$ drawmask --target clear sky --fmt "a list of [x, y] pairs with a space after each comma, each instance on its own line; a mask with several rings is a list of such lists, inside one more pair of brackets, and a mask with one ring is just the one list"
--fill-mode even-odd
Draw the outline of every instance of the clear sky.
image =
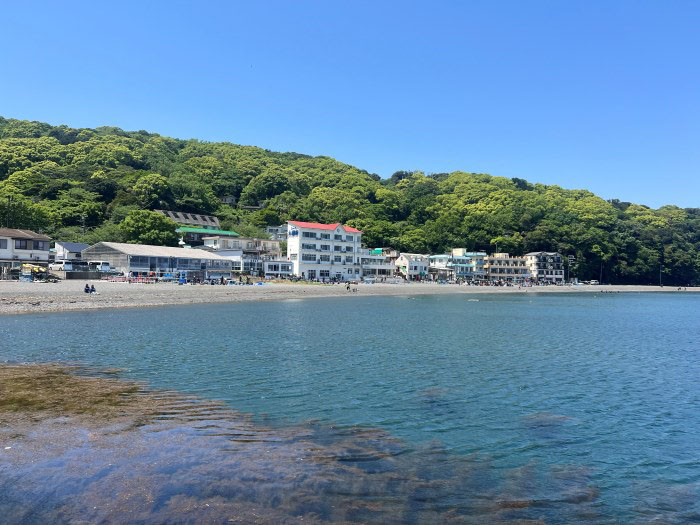
[[1, 3], [0, 112], [2, 116], [80, 127], [115, 125], [130, 130], [143, 129], [169, 136], [256, 145], [274, 150], [327, 155], [388, 178], [395, 170], [474, 171], [593, 191], [601, 196], [658, 206], [669, 203], [700, 208], [700, 2], [696, 1], [405, 1], [192, 1], [44, 2], [27, 0]]

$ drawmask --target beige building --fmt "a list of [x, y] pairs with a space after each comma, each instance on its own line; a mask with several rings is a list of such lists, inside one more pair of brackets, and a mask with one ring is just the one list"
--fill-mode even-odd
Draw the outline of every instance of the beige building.
[[530, 272], [527, 261], [526, 256], [514, 256], [507, 253], [493, 253], [486, 258], [484, 267], [486, 278], [491, 281], [518, 282], [522, 282], [530, 278]]
[[531, 252], [525, 255], [525, 256], [532, 279], [541, 283], [564, 283], [564, 268], [562, 255], [556, 252]]

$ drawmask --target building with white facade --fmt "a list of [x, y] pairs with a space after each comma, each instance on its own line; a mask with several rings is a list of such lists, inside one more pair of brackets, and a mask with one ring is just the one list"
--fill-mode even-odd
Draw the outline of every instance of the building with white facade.
[[401, 253], [394, 263], [397, 269], [397, 273], [407, 280], [414, 281], [427, 279], [429, 275], [429, 266], [430, 264], [428, 255], [409, 253]]
[[227, 236], [211, 236], [202, 238], [204, 244], [196, 248], [206, 250], [231, 259], [234, 272], [240, 272], [262, 277], [264, 273], [264, 263], [269, 260], [281, 260], [280, 241], [269, 239], [248, 238], [242, 237], [235, 238]]
[[452, 264], [452, 256], [449, 254], [441, 254], [437, 255], [431, 255], [429, 258], [429, 271], [430, 279], [436, 281], [453, 281], [455, 278], [455, 271]]
[[489, 255], [484, 266], [486, 277], [489, 281], [497, 282], [501, 281], [506, 282], [513, 282], [520, 283], [530, 279], [530, 272], [527, 261], [526, 256], [514, 256], [507, 253], [494, 253]]
[[324, 281], [329, 280], [355, 280], [361, 277], [361, 266], [358, 260], [362, 234], [360, 230], [339, 223], [328, 224], [294, 221], [288, 221], [287, 248], [287, 257], [293, 266], [293, 274], [303, 279]]
[[562, 255], [556, 252], [529, 252], [525, 257], [532, 279], [541, 283], [564, 283], [564, 268]]
[[8, 278], [11, 270], [20, 268], [22, 264], [30, 264], [47, 266], [49, 259], [49, 245], [51, 240], [48, 236], [28, 230], [5, 228], [0, 228], [0, 276], [4, 278]]
[[265, 260], [263, 263], [264, 277], [269, 279], [274, 278], [288, 278], [293, 276], [293, 265], [290, 261], [278, 259], [280, 260], [270, 259], [272, 260]]
[[362, 277], [366, 280], [380, 280], [394, 277], [396, 268], [390, 257], [384, 254], [382, 248], [372, 249], [359, 248], [358, 256], [362, 270]]
[[78, 261], [82, 260], [82, 251], [90, 246], [86, 243], [82, 243], [59, 241], [55, 241], [54, 256], [56, 261]]

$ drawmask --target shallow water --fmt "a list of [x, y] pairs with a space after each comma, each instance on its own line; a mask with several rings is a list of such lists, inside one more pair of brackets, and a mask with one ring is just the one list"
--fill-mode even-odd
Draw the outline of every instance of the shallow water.
[[[498, 519], [544, 519], [549, 521], [648, 522], [661, 518], [669, 522], [700, 520], [700, 387], [699, 297], [677, 294], [534, 294], [525, 296], [480, 295], [477, 302], [461, 296], [376, 297], [194, 306], [0, 317], [0, 360], [10, 362], [66, 362], [124, 369], [123, 377], [144, 380], [150, 385], [223, 401], [283, 435], [301, 427], [313, 429], [313, 442], [325, 445], [345, 439], [354, 426], [381, 429], [368, 452], [366, 441], [345, 443], [347, 460], [353, 464], [352, 476], [340, 476], [343, 488], [353, 479], [352, 499], [365, 503], [398, 499], [404, 522], [412, 512], [452, 511], [461, 518], [477, 516], [500, 501]], [[235, 462], [221, 442], [202, 454], [201, 464], [218, 463], [207, 471], [209, 478], [227, 477], [220, 454]], [[403, 483], [377, 478], [377, 469], [402, 472]], [[364, 513], [336, 515], [328, 512], [323, 519], [375, 519]], [[249, 446], [247, 458], [265, 460], [264, 447]], [[388, 465], [376, 459], [383, 447], [392, 448]], [[35, 470], [26, 478], [40, 484], [43, 472]], [[326, 483], [326, 498], [339, 489]], [[282, 481], [277, 488], [281, 496], [289, 487]], [[417, 487], [416, 482], [436, 481], [433, 485]]]

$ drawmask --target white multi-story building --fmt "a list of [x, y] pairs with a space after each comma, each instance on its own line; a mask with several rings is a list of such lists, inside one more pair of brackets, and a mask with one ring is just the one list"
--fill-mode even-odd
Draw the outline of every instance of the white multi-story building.
[[265, 273], [264, 266], [265, 261], [272, 260], [277, 260], [281, 259], [280, 241], [269, 239], [245, 238], [233, 238], [226, 236], [212, 236], [201, 239], [205, 243], [197, 248], [219, 254], [232, 260], [234, 272], [241, 272], [261, 277]]
[[563, 260], [561, 254], [554, 252], [529, 252], [525, 257], [532, 279], [541, 283], [564, 283], [564, 269]]
[[390, 257], [383, 253], [382, 248], [372, 249], [361, 248], [358, 254], [362, 270], [363, 279], [380, 279], [393, 278], [396, 268]]
[[293, 274], [303, 279], [314, 280], [352, 280], [361, 278], [361, 267], [358, 258], [361, 245], [361, 231], [338, 223], [334, 224], [328, 224], [293, 221], [288, 221], [287, 257], [293, 265]]
[[397, 269], [397, 272], [407, 280], [423, 280], [428, 278], [429, 274], [429, 266], [430, 264], [428, 255], [409, 253], [401, 253], [394, 263]]

